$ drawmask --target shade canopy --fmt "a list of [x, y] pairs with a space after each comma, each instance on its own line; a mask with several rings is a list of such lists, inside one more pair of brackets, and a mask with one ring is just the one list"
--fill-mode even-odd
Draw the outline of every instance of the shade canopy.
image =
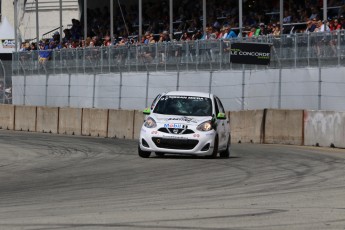
[[0, 24], [0, 39], [14, 39], [15, 37], [15, 33], [14, 29], [5, 16], [3, 19], [1, 23]]

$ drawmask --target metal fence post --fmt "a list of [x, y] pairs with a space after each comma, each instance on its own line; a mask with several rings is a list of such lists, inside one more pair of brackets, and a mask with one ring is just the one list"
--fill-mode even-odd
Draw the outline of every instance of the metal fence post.
[[213, 71], [210, 71], [209, 85], [209, 93], [213, 92], [212, 91], [212, 85], [213, 75]]
[[146, 95], [145, 108], [149, 107], [148, 106], [148, 101], [149, 87], [149, 75], [150, 75], [149, 71], [147, 71], [147, 75], [146, 88]]
[[295, 51], [294, 55], [295, 53], [294, 58], [294, 67], [297, 68], [297, 58], [298, 50], [297, 41], [298, 37], [295, 33], [294, 37], [295, 39], [294, 47], [295, 45], [294, 53]]
[[167, 58], [168, 60], [167, 51], [167, 44], [165, 41], [164, 46], [164, 63], [165, 73], [167, 70]]
[[[139, 64], [139, 48], [141, 48], [141, 46], [137, 46], [135, 47], [136, 51], [135, 50], [136, 54], [136, 55], [135, 57], [136, 61], [135, 65], [137, 73], [139, 68], [138, 66]], [[130, 70], [131, 63], [130, 60], [130, 47], [128, 50], [128, 55], [127, 55], [129, 66], [128, 64], [129, 68], [129, 72]]]
[[341, 66], [341, 33], [339, 30], [337, 33], [337, 53], [338, 63], [338, 67]]
[[69, 73], [69, 77], [68, 88], [68, 107], [70, 107], [71, 101], [71, 73]]
[[245, 66], [246, 65], [242, 64], [242, 99], [241, 106], [241, 110], [244, 110], [245, 94]]
[[177, 78], [176, 87], [176, 91], [179, 91], [180, 83], [180, 71], [177, 71]]
[[93, 79], [93, 89], [92, 104], [92, 108], [95, 108], [95, 96], [96, 82], [96, 75], [94, 72]]
[[195, 60], [196, 58], [196, 64], [195, 62], [196, 66], [196, 71], [198, 71], [199, 57], [199, 40], [196, 40], [195, 45], [196, 51], [195, 49], [196, 54], [195, 57], [196, 55]]
[[23, 105], [26, 105], [26, 76], [24, 72], [24, 84], [23, 89], [24, 87], [23, 92]]
[[307, 36], [307, 65], [309, 68], [310, 64], [310, 49], [311, 51], [310, 46], [310, 34], [308, 31]]
[[318, 110], [321, 110], [322, 104], [321, 105], [322, 96], [321, 98], [322, 94], [321, 96], [322, 92], [322, 78], [321, 74], [322, 70], [321, 72], [321, 68], [319, 65], [319, 77], [318, 92]]
[[[83, 52], [83, 62], [82, 60], [83, 66], [83, 71], [85, 75], [86, 72], [86, 56], [85, 52], [86, 54], [86, 50], [84, 47]], [[93, 65], [93, 63], [90, 63], [90, 65]]]
[[159, 59], [158, 47], [158, 43], [156, 43], [154, 44], [155, 50], [155, 55], [154, 62], [155, 60], [156, 71], [158, 71], [158, 66], [160, 62]]
[[219, 40], [219, 45], [220, 49], [219, 56], [219, 69], [222, 70], [222, 66], [223, 56], [223, 40], [221, 40], [223, 39]]
[[[188, 66], [188, 62], [189, 62], [188, 58], [189, 52], [189, 45], [187, 41], [186, 41], [182, 43], [182, 47], [181, 52], [182, 52], [184, 44], [185, 46], [185, 53], [186, 51], [185, 56], [185, 60], [184, 62], [186, 66], [186, 71], [189, 71]], [[181, 53], [181, 61], [183, 60], [182, 55]]]
[[[109, 69], [109, 73], [111, 73], [111, 64], [112, 66], [111, 62], [111, 60], [112, 54], [111, 56], [112, 49], [111, 47], [113, 46], [109, 46], [108, 49], [108, 61]], [[101, 69], [102, 74], [103, 72], [103, 66], [104, 62], [103, 53], [102, 51], [102, 57], [101, 62], [102, 60]]]
[[[101, 46], [98, 51], [101, 53], [101, 58], [99, 59], [102, 59], [98, 62], [100, 62], [101, 69], [101, 73], [103, 73], [103, 61], [104, 63], [103, 59], [104, 61], [103, 54], [103, 48], [105, 47]], [[94, 67], [93, 72], [96, 74], [95, 68]], [[93, 63], [92, 64], [93, 66]]]
[[48, 85], [49, 75], [47, 72], [46, 76], [45, 89], [45, 106], [49, 105], [48, 104]]
[[79, 55], [78, 50], [76, 47], [74, 50], [76, 55], [75, 56], [76, 61], [75, 59], [76, 63], [76, 73], [78, 73], [78, 71], [79, 67], [78, 69], [79, 65], [78, 57]]
[[56, 72], [56, 52], [52, 52], [53, 60], [53, 73], [55, 76]]
[[279, 83], [278, 90], [278, 109], [281, 109], [282, 91], [282, 66], [280, 66], [279, 73], [279, 81], [278, 85]]
[[122, 71], [120, 71], [120, 76], [119, 91], [119, 104], [118, 109], [121, 109], [121, 105], [122, 93]]

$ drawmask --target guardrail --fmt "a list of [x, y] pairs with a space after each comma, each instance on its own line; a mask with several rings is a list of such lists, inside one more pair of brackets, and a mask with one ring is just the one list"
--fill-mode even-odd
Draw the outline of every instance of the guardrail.
[[[44, 51], [42, 52], [50, 52], [50, 57], [49, 61], [42, 63], [39, 62], [39, 53], [43, 51], [22, 52], [13, 53], [13, 75], [28, 75], [58, 73], [99, 73], [122, 72], [145, 71], [185, 71], [214, 70], [272, 68], [292, 68], [326, 66], [345, 66], [345, 32], [342, 30], [338, 31], [319, 33], [307, 33], [283, 35], [276, 37], [272, 35], [228, 40], [203, 40], [180, 42], [157, 43], [146, 45], [134, 45], [99, 47], [92, 47], [72, 49], [65, 49]], [[271, 63], [268, 67], [264, 66], [243, 65], [230, 63], [230, 49], [231, 43], [239, 41], [246, 42], [268, 43], [272, 45]]]

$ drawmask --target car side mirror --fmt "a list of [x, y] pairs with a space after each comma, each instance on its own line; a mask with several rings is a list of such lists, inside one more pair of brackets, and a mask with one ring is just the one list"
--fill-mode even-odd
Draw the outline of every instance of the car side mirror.
[[143, 110], [143, 114], [148, 115], [150, 115], [151, 111], [151, 109], [149, 108], [147, 108]]
[[219, 112], [217, 115], [217, 119], [224, 120], [226, 119], [226, 114], [224, 113]]

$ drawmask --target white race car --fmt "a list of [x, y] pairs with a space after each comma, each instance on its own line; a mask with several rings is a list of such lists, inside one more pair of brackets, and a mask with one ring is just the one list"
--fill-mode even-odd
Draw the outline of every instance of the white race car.
[[144, 114], [147, 115], [141, 129], [139, 142], [138, 153], [140, 157], [147, 158], [154, 152], [158, 156], [162, 156], [165, 154], [176, 154], [217, 157], [219, 151], [220, 157], [227, 158], [230, 156], [230, 147], [231, 139], [229, 121], [226, 115], [222, 104], [219, 98], [213, 94], [197, 92], [191, 92], [175, 91], [166, 93], [159, 94], [152, 103], [151, 107], [144, 110]]

